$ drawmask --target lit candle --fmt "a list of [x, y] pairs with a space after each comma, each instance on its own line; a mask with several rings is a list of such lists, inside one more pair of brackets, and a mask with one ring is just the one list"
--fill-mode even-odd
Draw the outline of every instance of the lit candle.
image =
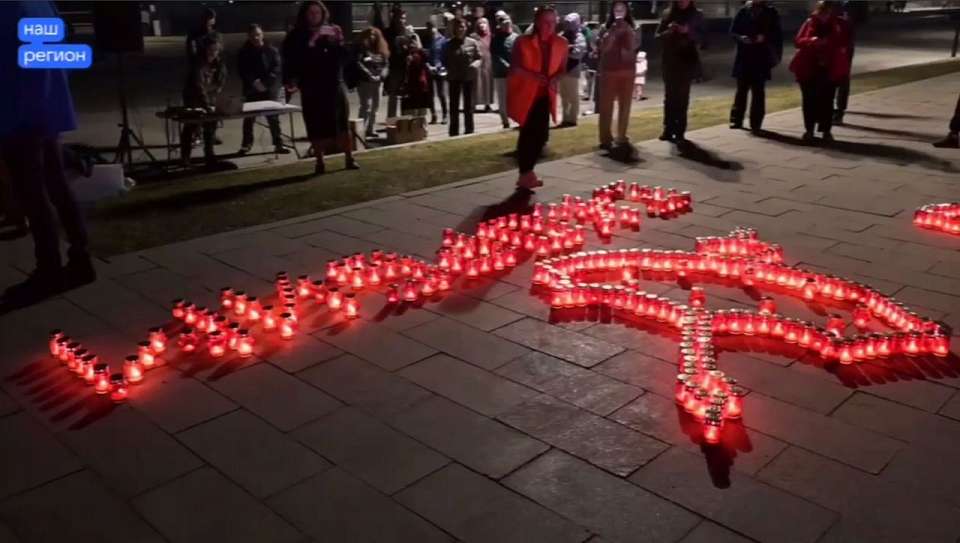
[[690, 292], [689, 299], [689, 305], [695, 308], [700, 308], [704, 307], [706, 299], [705, 293], [703, 287], [692, 287]]
[[182, 299], [175, 299], [172, 303], [172, 308], [171, 312], [173, 317], [177, 320], [183, 320], [185, 315], [185, 311], [184, 309], [185, 305], [185, 301]]
[[311, 297], [312, 293], [312, 286], [311, 281], [308, 275], [299, 275], [297, 281], [297, 293], [300, 298], [307, 298]]
[[255, 323], [261, 320], [263, 313], [263, 309], [257, 297], [250, 296], [247, 301], [248, 304], [246, 317], [249, 322]]
[[55, 329], [50, 332], [48, 345], [49, 347], [49, 351], [52, 357], [57, 358], [59, 357], [60, 348], [58, 342], [62, 338], [66, 336], [60, 329]]
[[351, 319], [356, 319], [359, 315], [359, 304], [354, 293], [348, 293], [345, 298], [343, 306], [344, 311], [346, 318]]
[[111, 400], [118, 403], [126, 400], [128, 396], [128, 391], [127, 384], [122, 373], [115, 373], [110, 376], [109, 387]]
[[864, 329], [867, 327], [871, 317], [870, 311], [866, 305], [860, 304], [853, 311], [853, 321], [855, 326], [859, 329]]
[[110, 393], [110, 370], [108, 365], [103, 363], [94, 365], [94, 378], [93, 382], [96, 395], [104, 395]]
[[332, 287], [328, 289], [327, 299], [327, 303], [328, 307], [332, 310], [338, 310], [342, 307], [343, 295], [337, 287]]
[[165, 333], [162, 328], [158, 327], [150, 328], [148, 337], [151, 345], [151, 348], [154, 354], [162, 354], [166, 349], [167, 338]]
[[263, 330], [268, 332], [276, 329], [277, 325], [277, 320], [274, 314], [274, 309], [272, 305], [267, 305], [262, 307], [262, 317], [261, 321]]
[[233, 310], [234, 314], [238, 317], [242, 317], [246, 314], [247, 310], [247, 297], [244, 291], [237, 291], [234, 298], [234, 306]]
[[254, 340], [250, 335], [248, 330], [244, 329], [240, 329], [237, 333], [236, 348], [239, 357], [244, 358], [250, 357], [253, 353]]
[[88, 350], [83, 348], [75, 349], [71, 356], [67, 366], [68, 370], [71, 371], [76, 372], [82, 358], [88, 354]]
[[195, 325], [199, 317], [197, 310], [198, 308], [192, 303], [187, 302], [183, 306], [183, 321], [188, 325]]
[[226, 345], [227, 349], [232, 350], [237, 350], [237, 346], [238, 334], [240, 327], [239, 323], [235, 322], [230, 322], [227, 328], [223, 335]]
[[215, 331], [207, 335], [208, 353], [213, 358], [221, 358], [226, 352], [226, 339], [221, 331]]
[[221, 308], [229, 311], [233, 306], [233, 301], [235, 294], [231, 287], [224, 287], [220, 289], [220, 296]]
[[86, 354], [81, 361], [78, 370], [78, 376], [82, 378], [88, 385], [94, 383], [94, 368], [99, 362], [99, 358], [94, 354]]
[[372, 286], [377, 286], [381, 284], [380, 269], [380, 263], [375, 263], [368, 267], [367, 274], [367, 283]]
[[770, 297], [762, 297], [759, 303], [758, 309], [761, 314], [772, 314], [776, 312], [776, 305], [774, 300]]
[[291, 313], [282, 313], [280, 316], [280, 336], [284, 339], [290, 339], [294, 337], [296, 326], [296, 319]]
[[136, 355], [130, 355], [125, 358], [123, 369], [123, 373], [127, 381], [133, 385], [142, 381], [144, 373], [143, 367], [138, 356]]
[[138, 342], [138, 354], [139, 360], [143, 367], [143, 368], [148, 369], [152, 367], [155, 363], [155, 356], [151, 348], [151, 343], [148, 341]]
[[187, 327], [183, 328], [178, 339], [178, 347], [182, 353], [191, 353], [195, 351], [198, 343], [198, 338], [193, 328]]

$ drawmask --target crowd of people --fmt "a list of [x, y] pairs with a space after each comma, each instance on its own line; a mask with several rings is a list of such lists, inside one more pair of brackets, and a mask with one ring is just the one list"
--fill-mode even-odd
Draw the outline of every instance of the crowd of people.
[[[278, 49], [265, 41], [262, 28], [253, 24], [237, 57], [237, 71], [247, 101], [299, 99], [318, 174], [325, 173], [325, 153], [343, 151], [347, 169], [360, 168], [354, 156], [347, 89], [357, 90], [362, 132], [374, 136], [381, 96], [387, 95], [387, 116], [412, 115], [448, 124], [450, 136], [474, 132], [474, 113], [498, 111], [504, 128], [517, 124], [518, 189], [533, 190], [544, 184], [533, 170], [550, 136], [551, 120], [558, 128], [578, 124], [581, 101], [593, 99], [598, 117], [598, 147], [611, 151], [630, 150], [629, 127], [632, 102], [643, 97], [646, 57], [627, 1], [612, 1], [604, 23], [593, 29], [576, 13], [559, 14], [551, 5], [537, 8], [532, 24], [522, 30], [505, 11], [494, 12], [491, 23], [481, 2], [468, 10], [460, 3], [432, 16], [421, 35], [410, 25], [399, 3], [391, 7], [386, 25], [377, 11], [356, 39], [349, 40], [321, 1], [301, 2], [296, 21]], [[35, 299], [93, 280], [96, 274], [87, 251], [87, 230], [64, 173], [58, 134], [75, 129], [76, 123], [69, 87], [62, 70], [18, 70], [10, 60], [18, 43], [8, 36], [2, 50], [12, 53], [1, 66], [10, 84], [10, 100], [0, 101], [0, 180], [10, 181], [0, 187], [5, 222], [28, 223], [34, 239], [37, 267], [26, 281], [5, 291], [4, 300]], [[795, 53], [788, 67], [801, 87], [804, 141], [832, 141], [832, 125], [844, 122], [854, 50], [853, 23], [840, 2], [820, 1], [794, 37]], [[783, 34], [778, 11], [766, 0], [747, 1], [734, 18], [729, 31], [737, 46], [732, 72], [737, 84], [730, 115], [730, 129], [741, 129], [748, 118], [751, 131], [761, 134], [765, 111], [765, 87], [783, 54]], [[665, 10], [655, 32], [662, 54], [661, 70], [665, 88], [662, 140], [685, 145], [691, 84], [703, 76], [700, 55], [704, 38], [704, 18], [693, 0], [673, 0]], [[214, 111], [228, 75], [214, 10], [204, 9], [198, 25], [186, 38], [187, 73], [183, 93], [184, 107]], [[193, 146], [201, 140], [206, 160], [213, 160], [217, 123], [184, 123], [181, 135], [182, 160], [189, 162]], [[2, 2], [6, 20], [57, 15], [49, 2]], [[933, 145], [945, 148], [960, 148], [960, 99], [946, 137]], [[286, 153], [276, 115], [266, 117], [276, 153]], [[241, 153], [249, 152], [253, 143], [253, 118], [244, 119]], [[68, 262], [64, 267], [60, 250], [61, 227], [68, 241]]]

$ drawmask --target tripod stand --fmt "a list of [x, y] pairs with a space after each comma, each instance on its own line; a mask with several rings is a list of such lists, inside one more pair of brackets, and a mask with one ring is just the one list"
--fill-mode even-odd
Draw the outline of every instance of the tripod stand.
[[137, 149], [142, 150], [149, 158], [151, 163], [157, 163], [156, 159], [146, 146], [140, 136], [130, 128], [125, 87], [125, 80], [123, 66], [123, 52], [117, 52], [117, 73], [119, 96], [122, 118], [119, 126], [121, 130], [115, 154], [114, 163], [122, 164], [126, 170], [131, 169], [133, 164], [133, 151]]

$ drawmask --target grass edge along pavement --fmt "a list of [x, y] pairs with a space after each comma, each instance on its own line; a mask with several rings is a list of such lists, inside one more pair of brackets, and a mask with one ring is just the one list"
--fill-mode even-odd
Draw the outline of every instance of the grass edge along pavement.
[[[91, 246], [95, 255], [104, 257], [300, 216], [510, 170], [516, 167], [511, 154], [515, 147], [517, 131], [500, 132], [424, 143], [396, 148], [384, 148], [361, 154], [363, 170], [342, 170], [342, 158], [328, 160], [328, 174], [318, 178], [313, 175], [313, 161], [239, 171], [199, 175], [167, 183], [142, 186], [129, 194], [100, 202], [90, 213]], [[948, 74], [960, 71], [960, 60], [946, 60], [854, 75], [851, 93], [857, 94]], [[548, 160], [588, 153], [596, 147], [596, 116], [582, 118], [577, 127], [551, 131]], [[689, 131], [727, 123], [732, 96], [721, 96], [692, 100], [689, 115]], [[662, 108], [654, 107], [634, 110], [629, 134], [634, 142], [655, 138], [662, 129]], [[767, 112], [772, 113], [800, 106], [800, 94], [795, 84], [769, 87], [767, 94]]]

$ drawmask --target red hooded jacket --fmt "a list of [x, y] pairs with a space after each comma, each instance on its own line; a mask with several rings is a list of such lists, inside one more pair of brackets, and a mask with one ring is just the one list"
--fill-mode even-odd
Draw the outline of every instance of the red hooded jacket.
[[823, 20], [811, 15], [802, 25], [795, 38], [796, 52], [789, 67], [798, 82], [802, 83], [814, 78], [818, 70], [824, 69], [832, 82], [838, 83], [850, 76], [849, 49], [850, 45], [850, 30], [846, 22], [833, 16]]

